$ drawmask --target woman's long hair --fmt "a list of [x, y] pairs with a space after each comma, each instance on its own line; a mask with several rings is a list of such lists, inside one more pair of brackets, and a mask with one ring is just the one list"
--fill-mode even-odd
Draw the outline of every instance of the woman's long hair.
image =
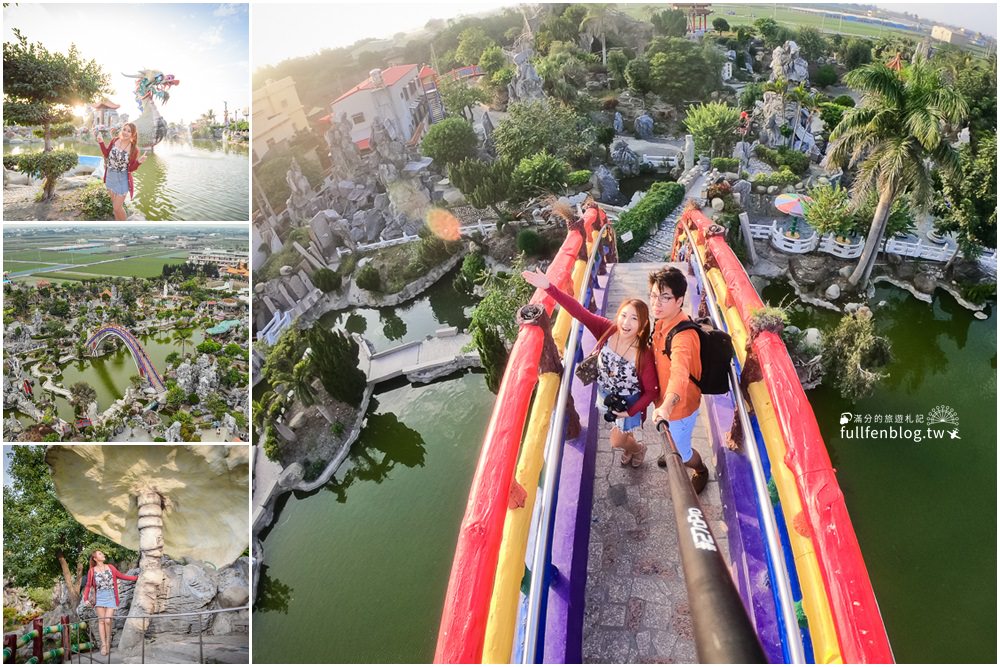
[[641, 378], [641, 368], [640, 370], [641, 359], [649, 347], [650, 343], [650, 323], [649, 310], [647, 304], [640, 299], [631, 298], [623, 301], [619, 307], [614, 320], [616, 328], [620, 314], [627, 306], [631, 306], [635, 309], [639, 322], [639, 329], [637, 337], [636, 370], [637, 376]]
[[132, 136], [132, 140], [129, 152], [129, 165], [137, 160], [139, 154], [138, 149], [139, 137], [137, 129], [134, 123], [130, 122], [124, 125], [129, 128]]
[[101, 549], [96, 549], [91, 552], [89, 559], [89, 567], [92, 572], [96, 572], [95, 569], [96, 563], [94, 555], [98, 552], [104, 553]]

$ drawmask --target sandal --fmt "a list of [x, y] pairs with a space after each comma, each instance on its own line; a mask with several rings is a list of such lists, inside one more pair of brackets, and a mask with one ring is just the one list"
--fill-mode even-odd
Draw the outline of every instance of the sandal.
[[639, 443], [640, 449], [632, 455], [631, 460], [631, 466], [634, 468], [638, 468], [643, 464], [644, 460], [647, 450], [647, 445]]
[[623, 449], [620, 459], [620, 464], [623, 466], [628, 466], [633, 460], [633, 453]]

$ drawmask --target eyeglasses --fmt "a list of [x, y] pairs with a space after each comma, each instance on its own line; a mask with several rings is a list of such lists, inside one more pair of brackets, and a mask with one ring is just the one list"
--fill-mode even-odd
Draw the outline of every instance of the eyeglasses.
[[678, 298], [672, 295], [650, 292], [649, 295], [650, 301], [657, 301], [661, 304]]

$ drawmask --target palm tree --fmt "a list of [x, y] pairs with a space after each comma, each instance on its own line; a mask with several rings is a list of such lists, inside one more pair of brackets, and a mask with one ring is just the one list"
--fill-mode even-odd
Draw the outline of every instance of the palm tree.
[[593, 25], [601, 40], [602, 50], [602, 65], [607, 65], [606, 33], [611, 21], [613, 10], [610, 4], [588, 4], [586, 14], [581, 21], [580, 28], [581, 31], [585, 30], [588, 26]]
[[181, 328], [174, 331], [173, 335], [173, 339], [181, 343], [182, 347], [182, 356], [184, 355], [186, 344], [188, 340], [190, 340], [193, 334], [193, 330]]
[[314, 378], [312, 356], [308, 356], [296, 363], [292, 371], [289, 384], [296, 397], [305, 407], [313, 404], [315, 397], [315, 391], [312, 386]]
[[898, 73], [880, 63], [869, 64], [850, 72], [846, 78], [848, 85], [862, 93], [861, 105], [847, 112], [832, 134], [828, 160], [858, 169], [852, 189], [853, 201], [857, 207], [876, 192], [878, 199], [863, 253], [848, 281], [853, 288], [867, 284], [882, 240], [893, 203], [901, 196], [910, 195], [917, 206], [928, 208], [932, 198], [933, 189], [930, 159], [941, 168], [952, 172], [958, 168], [958, 154], [947, 140], [942, 127], [947, 123], [955, 123], [967, 113], [967, 103], [957, 91], [943, 85], [941, 73], [924, 62], [918, 62]]

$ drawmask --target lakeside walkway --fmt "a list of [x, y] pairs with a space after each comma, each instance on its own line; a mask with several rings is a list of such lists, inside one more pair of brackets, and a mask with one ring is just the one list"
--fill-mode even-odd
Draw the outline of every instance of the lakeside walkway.
[[[619, 465], [620, 450], [610, 449], [610, 424], [601, 420], [595, 471], [584, 624], [583, 662], [588, 663], [697, 663], [690, 614], [666, 469], [657, 467], [657, 458], [662, 452], [659, 436], [648, 417], [639, 439], [649, 447], [645, 462], [640, 468]], [[703, 406], [694, 432], [693, 445], [709, 467], [710, 481], [699, 498], [721, 549], [727, 554], [728, 546], [724, 530], [719, 485]], [[645, 297], [649, 272], [665, 266], [664, 262], [619, 264], [615, 267], [608, 297], [609, 311], [627, 297]], [[693, 277], [689, 277], [689, 297], [695, 296], [696, 285]], [[690, 315], [691, 297], [684, 306]]]

